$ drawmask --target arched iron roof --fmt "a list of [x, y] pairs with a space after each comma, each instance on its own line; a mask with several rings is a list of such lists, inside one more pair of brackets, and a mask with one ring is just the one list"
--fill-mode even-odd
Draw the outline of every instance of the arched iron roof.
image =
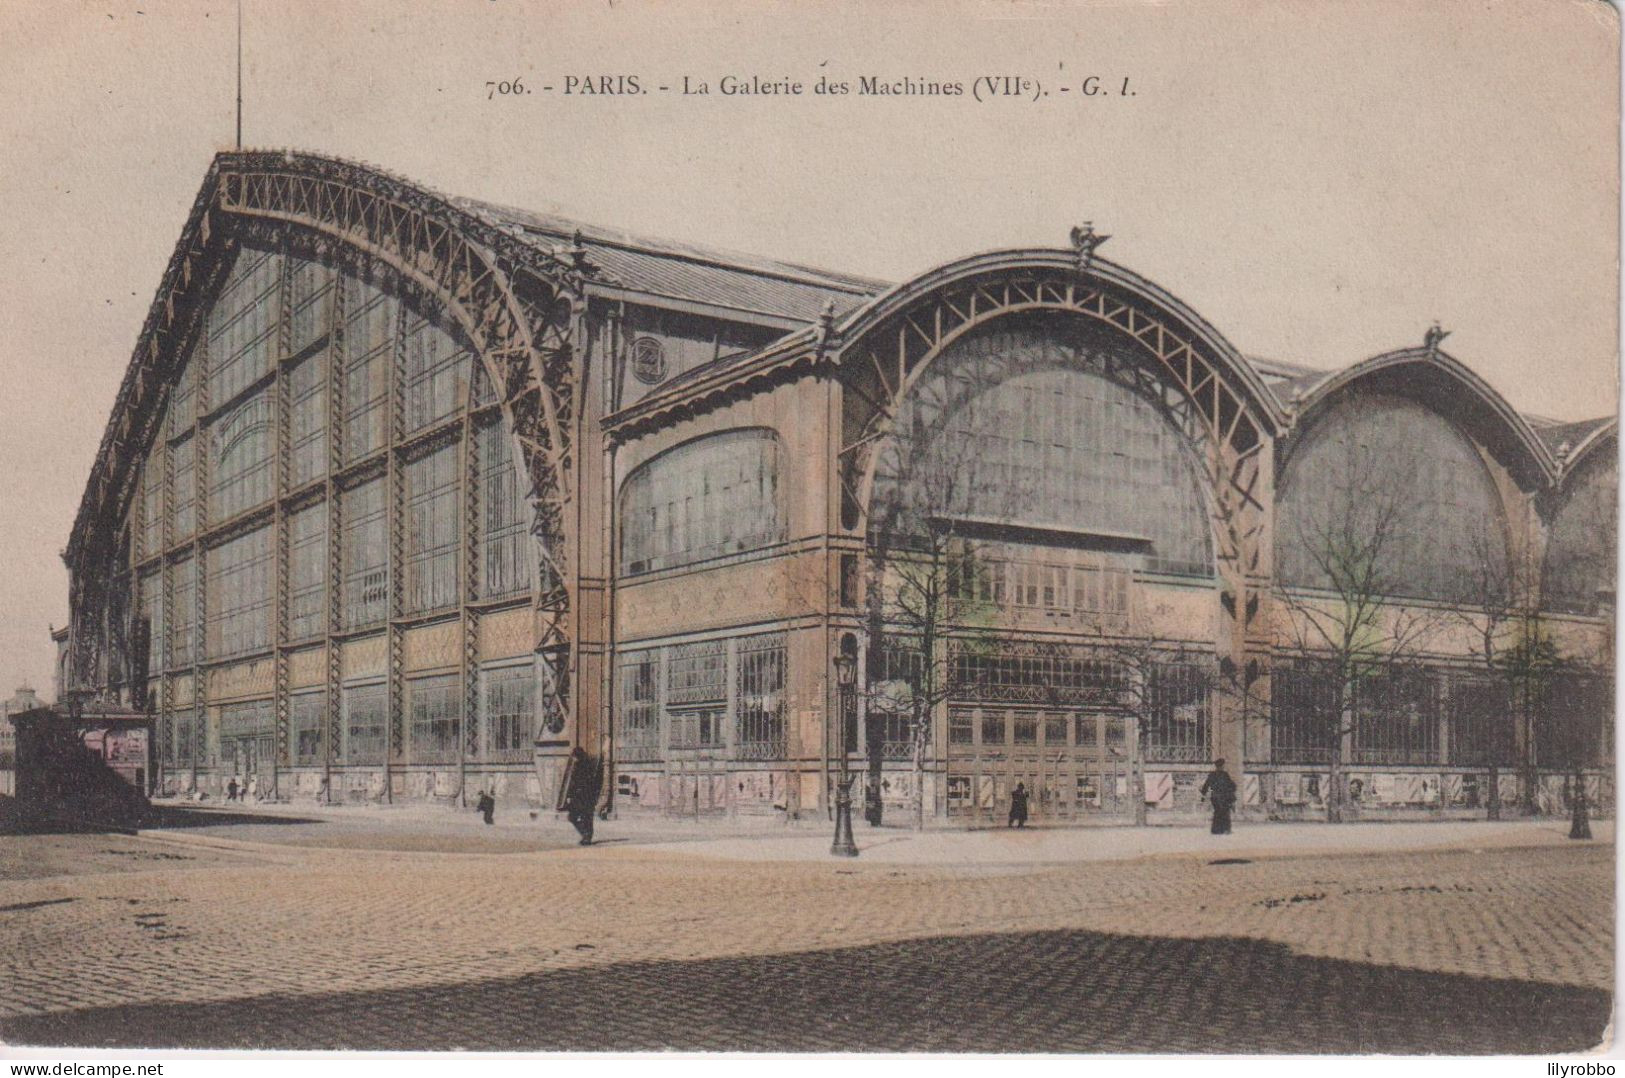
[[1180, 326], [1191, 339], [1216, 359], [1245, 391], [1253, 412], [1274, 435], [1285, 429], [1288, 414], [1259, 373], [1217, 329], [1170, 292], [1122, 266], [1096, 257], [1081, 265], [1076, 250], [1051, 248], [1019, 248], [981, 253], [941, 265], [896, 286], [836, 320], [830, 331], [842, 343], [855, 341], [933, 292], [987, 278], [1025, 271], [1069, 274], [1082, 281], [1131, 296], [1158, 310]]
[[1490, 384], [1457, 359], [1441, 350], [1417, 347], [1383, 353], [1331, 374], [1311, 387], [1297, 402], [1290, 435], [1283, 443], [1282, 454], [1287, 457], [1328, 408], [1348, 394], [1368, 390], [1384, 390], [1418, 402], [1459, 423], [1530, 487], [1549, 486], [1557, 481], [1560, 466], [1531, 425]]

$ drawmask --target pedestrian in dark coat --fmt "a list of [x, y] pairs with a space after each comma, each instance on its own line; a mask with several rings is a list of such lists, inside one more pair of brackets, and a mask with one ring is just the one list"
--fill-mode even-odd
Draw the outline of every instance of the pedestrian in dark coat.
[[494, 823], [494, 815], [495, 803], [494, 798], [489, 791], [481, 791], [478, 799], [476, 808], [482, 815], [485, 824], [490, 825]]
[[238, 785], [235, 776], [228, 781], [227, 788], [227, 801], [234, 801], [237, 799]]
[[1028, 815], [1028, 807], [1029, 795], [1023, 783], [1019, 783], [1011, 795], [1009, 816], [1007, 826], [1024, 828]]
[[602, 769], [601, 762], [590, 756], [580, 747], [573, 750], [565, 806], [568, 819], [581, 836], [579, 845], [592, 845], [594, 827], [593, 818], [602, 789]]
[[1231, 814], [1236, 798], [1236, 785], [1225, 769], [1225, 760], [1221, 758], [1215, 761], [1214, 769], [1206, 778], [1199, 792], [1210, 800], [1212, 811], [1211, 834], [1228, 834], [1231, 830]]

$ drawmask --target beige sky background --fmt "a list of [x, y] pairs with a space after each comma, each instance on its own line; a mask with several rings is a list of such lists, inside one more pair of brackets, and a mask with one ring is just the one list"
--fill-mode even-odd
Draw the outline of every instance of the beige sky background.
[[[1446, 345], [1523, 410], [1570, 420], [1614, 412], [1617, 342], [1618, 18], [1595, 0], [1091, 3], [573, 3], [514, 0], [245, 1], [245, 144], [298, 147], [371, 162], [439, 189], [645, 232], [900, 280], [979, 249], [1064, 243], [1069, 227], [1087, 218], [1114, 237], [1102, 253], [1181, 296], [1244, 352], [1333, 368], [1419, 341], [1435, 317], [1455, 332]], [[0, 273], [0, 376], [7, 390], [0, 473], [0, 690], [27, 680], [49, 692], [49, 626], [67, 618], [66, 574], [58, 557], [143, 317], [212, 154], [232, 140], [235, 7], [231, 0], [59, 2], [0, 0]], [[820, 75], [971, 82], [981, 75], [1029, 76], [1053, 91], [1045, 99], [720, 97], [721, 76], [815, 79]], [[654, 85], [707, 80], [712, 96], [566, 97], [540, 89], [569, 75], [626, 75]], [[1134, 97], [1061, 95], [1090, 74], [1115, 90], [1128, 76]], [[531, 95], [487, 100], [487, 81], [521, 76]]]

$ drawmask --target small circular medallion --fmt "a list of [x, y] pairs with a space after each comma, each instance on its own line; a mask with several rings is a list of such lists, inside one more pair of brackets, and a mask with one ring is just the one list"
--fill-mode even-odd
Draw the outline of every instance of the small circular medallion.
[[633, 345], [632, 366], [634, 375], [640, 382], [653, 385], [665, 379], [667, 369], [665, 350], [663, 344], [655, 338], [646, 336], [637, 339]]

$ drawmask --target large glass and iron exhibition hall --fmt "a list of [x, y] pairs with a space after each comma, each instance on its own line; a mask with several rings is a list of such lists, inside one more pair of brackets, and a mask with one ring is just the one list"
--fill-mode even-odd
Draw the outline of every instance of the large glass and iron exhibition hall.
[[[58, 641], [67, 697], [147, 713], [155, 731], [154, 793], [218, 795], [233, 776], [285, 800], [466, 802], [483, 789], [509, 804], [552, 805], [562, 765], [576, 745], [610, 760], [615, 813], [825, 816], [843, 757], [883, 813], [971, 823], [1000, 819], [1019, 781], [1042, 821], [1198, 812], [1199, 777], [1224, 757], [1253, 815], [1314, 815], [1332, 794], [1363, 817], [1484, 812], [1492, 801], [1558, 813], [1583, 784], [1593, 807], [1611, 807], [1616, 419], [1561, 424], [1520, 414], [1424, 325], [1410, 344], [1332, 372], [1248, 357], [1168, 290], [1103, 257], [1091, 226], [1057, 246], [976, 253], [897, 284], [662, 241], [439, 194], [371, 167], [302, 153], [232, 152], [213, 160], [138, 338], [67, 546], [72, 619]], [[840, 688], [832, 670], [843, 652], [857, 660], [855, 685]]]

